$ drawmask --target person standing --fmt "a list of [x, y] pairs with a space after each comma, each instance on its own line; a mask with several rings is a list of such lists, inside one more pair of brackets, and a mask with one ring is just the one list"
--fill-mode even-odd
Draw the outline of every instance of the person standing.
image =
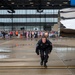
[[36, 54], [39, 55], [40, 53], [41, 62], [40, 63], [41, 67], [43, 64], [45, 68], [47, 68], [47, 64], [46, 63], [48, 62], [49, 54], [51, 53], [52, 49], [52, 43], [48, 40], [46, 36], [42, 36], [42, 37], [38, 42], [36, 46]]
[[3, 38], [5, 41], [5, 37], [7, 33], [5, 33], [5, 31], [2, 32]]

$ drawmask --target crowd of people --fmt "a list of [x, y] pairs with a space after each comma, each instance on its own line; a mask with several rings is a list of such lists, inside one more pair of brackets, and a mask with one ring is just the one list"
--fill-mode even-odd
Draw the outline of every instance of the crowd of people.
[[51, 31], [30, 31], [20, 30], [18, 31], [0, 31], [0, 37], [5, 38], [3, 39], [8, 38], [14, 38], [12, 37], [19, 38], [24, 38], [28, 39], [39, 38], [43, 35], [45, 34], [46, 36], [50, 38], [55, 37], [57, 37], [57, 32]]

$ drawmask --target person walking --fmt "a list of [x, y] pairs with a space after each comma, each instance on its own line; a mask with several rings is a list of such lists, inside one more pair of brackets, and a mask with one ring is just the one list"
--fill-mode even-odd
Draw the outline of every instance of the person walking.
[[47, 68], [47, 64], [46, 63], [48, 62], [49, 54], [51, 53], [52, 49], [52, 43], [48, 40], [46, 36], [45, 35], [43, 36], [42, 37], [38, 42], [36, 46], [36, 54], [39, 55], [40, 54], [41, 61], [40, 64], [42, 67], [44, 65], [45, 68]]

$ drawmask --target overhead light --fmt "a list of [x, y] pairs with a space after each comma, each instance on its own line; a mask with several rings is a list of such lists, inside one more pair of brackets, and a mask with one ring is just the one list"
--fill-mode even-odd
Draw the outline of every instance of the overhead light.
[[38, 9], [37, 12], [41, 13], [42, 11], [43, 13], [43, 9]]
[[31, 1], [33, 0], [28, 0]]
[[14, 2], [11, 2], [11, 4], [14, 4]]
[[12, 0], [7, 0], [10, 1]]
[[3, 5], [0, 7], [5, 7]]
[[33, 6], [35, 5], [30, 5]]
[[50, 6], [48, 4], [45, 6]]
[[25, 5], [22, 6], [25, 7]]
[[15, 13], [15, 11], [13, 10], [9, 10], [6, 12], [11, 13]]
[[54, 6], [54, 4], [51, 5]]
[[50, 4], [50, 2], [47, 2], [47, 4]]
[[62, 6], [62, 4], [59, 4], [59, 6]]
[[19, 7], [19, 5], [16, 6]]
[[68, 2], [63, 2], [64, 4], [68, 4]]
[[35, 4], [32, 2], [30, 2], [30, 4]]

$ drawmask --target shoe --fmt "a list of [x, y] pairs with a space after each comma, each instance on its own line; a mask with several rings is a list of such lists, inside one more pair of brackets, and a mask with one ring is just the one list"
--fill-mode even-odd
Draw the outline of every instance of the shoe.
[[40, 63], [41, 67], [43, 65], [43, 61], [41, 61]]
[[45, 64], [44, 62], [44, 67], [47, 68], [46, 62]]

